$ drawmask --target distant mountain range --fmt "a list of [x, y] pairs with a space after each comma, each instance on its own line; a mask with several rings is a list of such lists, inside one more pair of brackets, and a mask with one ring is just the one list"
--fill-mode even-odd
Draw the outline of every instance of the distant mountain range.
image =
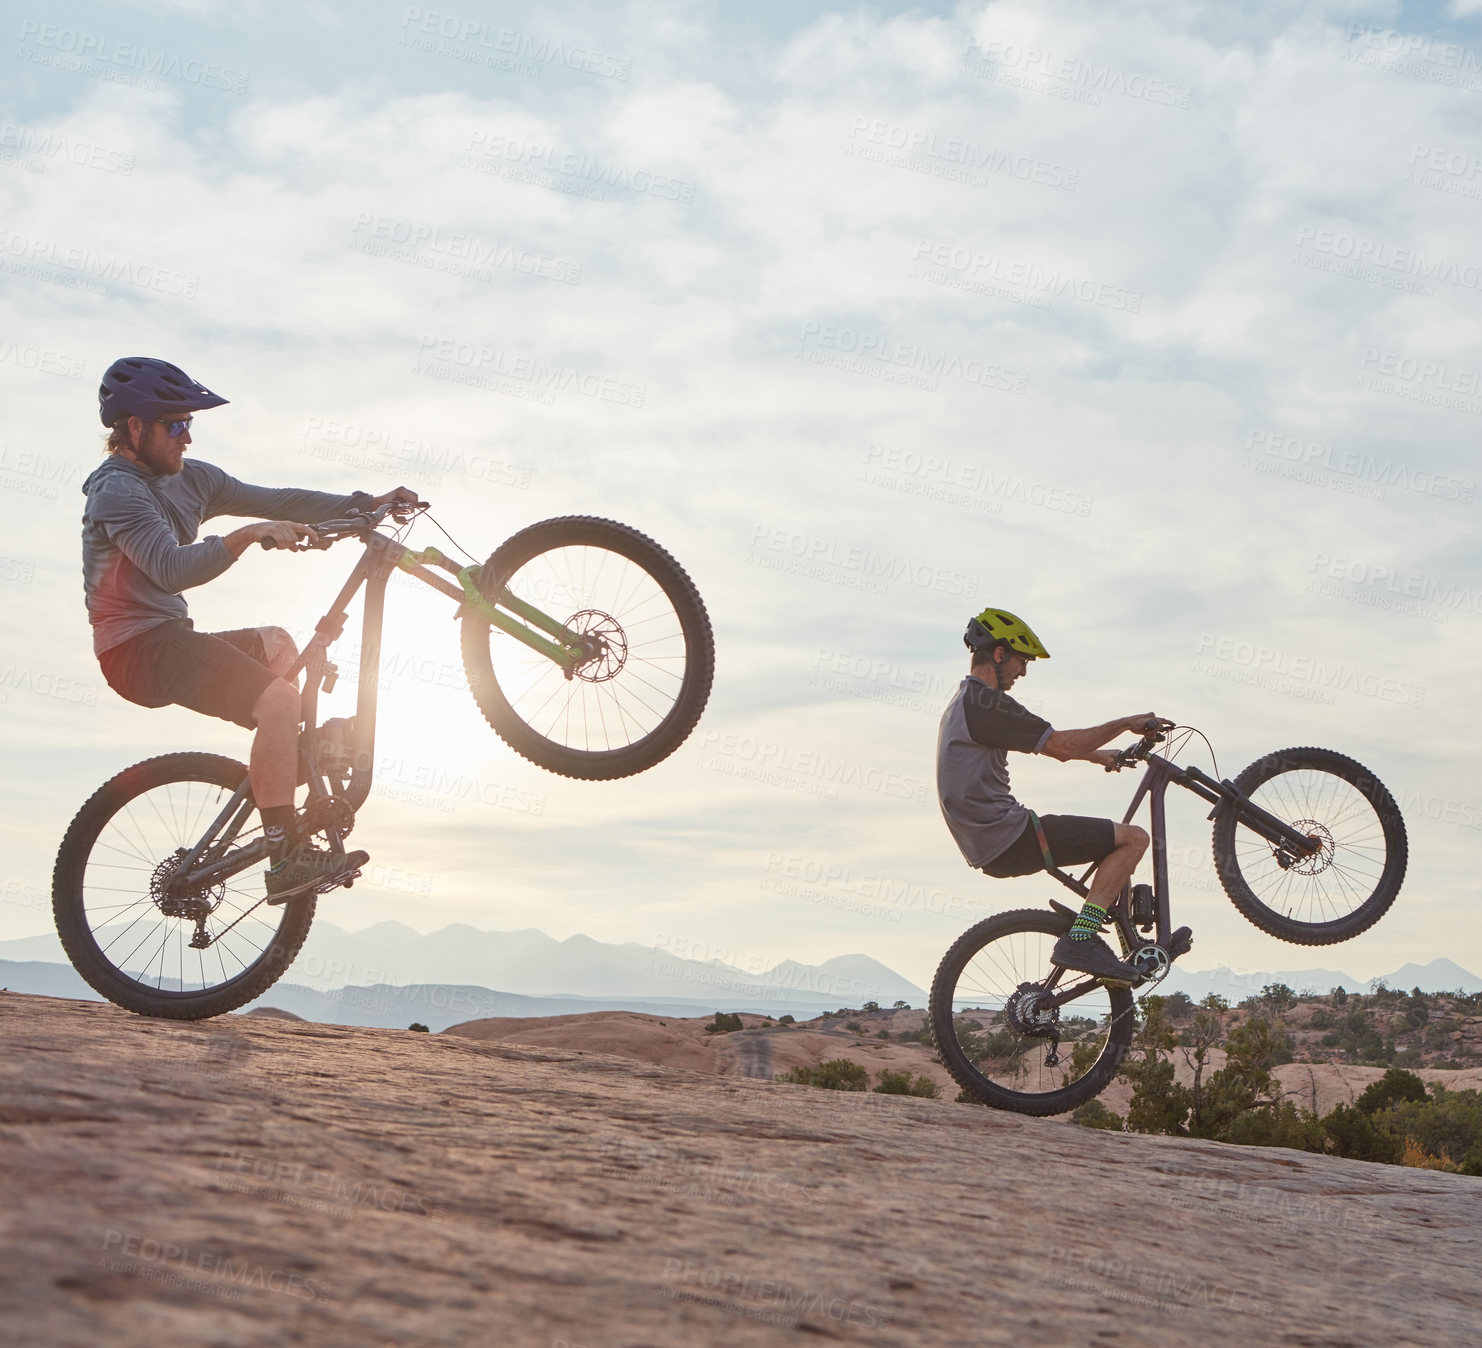
[[[478, 986], [531, 997], [674, 999], [726, 1003], [740, 999], [760, 1009], [796, 1003], [830, 1009], [875, 1000], [886, 1006], [899, 999], [922, 1006], [926, 992], [875, 960], [860, 954], [839, 956], [814, 966], [788, 960], [766, 970], [745, 970], [720, 960], [698, 961], [672, 952], [663, 937], [651, 947], [635, 943], [607, 944], [579, 934], [561, 942], [535, 929], [508, 932], [484, 931], [459, 923], [425, 935], [400, 923], [387, 921], [354, 933], [326, 921], [316, 921], [289, 974], [301, 986], [326, 991], [350, 985], [435, 983]], [[58, 939], [53, 934], [0, 943], [0, 960], [66, 962]]]
[[[767, 970], [746, 970], [719, 959], [699, 961], [678, 954], [688, 943], [660, 938], [654, 945], [604, 943], [580, 934], [561, 941], [535, 929], [498, 933], [458, 923], [427, 934], [389, 920], [354, 933], [318, 920], [288, 975], [254, 1005], [279, 1007], [316, 1021], [401, 1028], [415, 1019], [437, 1030], [459, 1021], [496, 1016], [544, 1016], [615, 1008], [690, 1017], [718, 1010], [750, 1010], [809, 1018], [823, 1011], [875, 1001], [886, 1008], [898, 1000], [921, 1008], [927, 992], [867, 955], [843, 955], [813, 966], [788, 959]], [[1284, 971], [1185, 970], [1176, 966], [1160, 991], [1182, 991], [1196, 1000], [1214, 991], [1235, 1003], [1281, 982], [1298, 991], [1367, 990], [1370, 981], [1325, 968]], [[97, 998], [67, 962], [55, 934], [0, 942], [0, 988], [55, 996]], [[1482, 992], [1482, 980], [1446, 958], [1423, 965], [1408, 964], [1383, 978], [1388, 987], [1407, 990]]]
[[1367, 992], [1371, 982], [1382, 982], [1389, 988], [1408, 992], [1417, 987], [1428, 993], [1457, 991], [1471, 993], [1482, 991], [1482, 980], [1443, 956], [1423, 966], [1409, 963], [1377, 980], [1361, 979], [1340, 971], [1319, 968], [1290, 971], [1237, 971], [1224, 967], [1203, 971], [1183, 970], [1176, 964], [1158, 991], [1165, 992], [1182, 991], [1197, 1001], [1212, 992], [1225, 997], [1233, 1005], [1246, 998], [1259, 994], [1265, 985], [1284, 984], [1299, 992], [1326, 993], [1340, 986], [1351, 992]]

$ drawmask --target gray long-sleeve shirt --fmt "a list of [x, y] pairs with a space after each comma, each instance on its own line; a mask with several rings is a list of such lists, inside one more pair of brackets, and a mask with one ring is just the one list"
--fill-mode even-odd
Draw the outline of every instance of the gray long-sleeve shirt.
[[114, 455], [105, 460], [82, 484], [86, 499], [82, 531], [84, 588], [96, 655], [162, 622], [187, 617], [188, 607], [180, 592], [218, 577], [236, 561], [219, 535], [196, 541], [201, 522], [217, 516], [236, 516], [314, 524], [368, 505], [372, 498], [365, 492], [343, 495], [292, 488], [276, 489], [244, 484], [212, 464], [188, 458], [177, 475], [159, 476], [135, 461]]

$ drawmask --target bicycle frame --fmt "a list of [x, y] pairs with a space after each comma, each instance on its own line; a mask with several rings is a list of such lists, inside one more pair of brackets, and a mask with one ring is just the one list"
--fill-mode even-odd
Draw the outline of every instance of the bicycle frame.
[[[1244, 824], [1267, 841], [1289, 850], [1295, 859], [1316, 853], [1320, 844], [1249, 800], [1229, 781], [1216, 780], [1195, 767], [1182, 768], [1160, 755], [1149, 753], [1145, 755], [1146, 769], [1121, 822], [1130, 824], [1145, 799], [1148, 803], [1153, 860], [1155, 943], [1166, 951], [1172, 933], [1166, 838], [1166, 792], [1171, 783], [1185, 788], [1212, 805], [1209, 819], [1226, 810], [1235, 810]], [[1139, 936], [1130, 916], [1130, 882], [1125, 884], [1110, 908], [1109, 917], [1115, 923], [1126, 951], [1134, 951], [1147, 941]], [[1084, 899], [1089, 892], [1088, 879], [1097, 866], [1094, 862], [1078, 879], [1058, 868], [1049, 868], [1053, 876]], [[1096, 985], [1095, 980], [1079, 983], [1049, 998], [1045, 1005], [1062, 1006]], [[1065, 912], [1070, 910], [1052, 900], [1052, 906]], [[1047, 984], [1047, 991], [1058, 981], [1058, 977]]]
[[[570, 679], [576, 668], [593, 654], [589, 640], [502, 587], [491, 601], [479, 587], [480, 566], [458, 567], [433, 546], [417, 552], [374, 530], [361, 535], [365, 550], [328, 611], [316, 624], [314, 635], [285, 676], [291, 680], [303, 671], [306, 676], [302, 699], [302, 722], [309, 732], [300, 737], [300, 762], [307, 775], [308, 809], [328, 809], [332, 800], [344, 801], [354, 816], [368, 796], [372, 785], [381, 642], [386, 587], [392, 572], [400, 569], [466, 608], [473, 609], [495, 626], [555, 662]], [[365, 589], [354, 740], [350, 768], [339, 792], [320, 767], [315, 736], [319, 692], [332, 692], [339, 670], [328, 658], [328, 649], [344, 630], [351, 601], [363, 585]], [[182, 888], [212, 885], [250, 867], [267, 854], [267, 843], [261, 839], [198, 866], [202, 858], [229, 845], [251, 814], [250, 780], [245, 779], [198, 842], [182, 860], [175, 879]], [[323, 827], [334, 849], [342, 848], [341, 831], [331, 823]], [[456, 586], [428, 569], [434, 565], [458, 578]]]

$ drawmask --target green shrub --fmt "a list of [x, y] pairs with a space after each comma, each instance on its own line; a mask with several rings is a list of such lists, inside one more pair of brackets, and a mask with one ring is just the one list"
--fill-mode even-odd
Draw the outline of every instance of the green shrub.
[[703, 1027], [706, 1034], [729, 1033], [741, 1030], [743, 1026], [739, 1014], [715, 1012], [713, 1021]]
[[410, 1031], [421, 1032], [426, 1033], [430, 1032], [427, 1025], [417, 1022], [413, 1022], [408, 1027]]
[[939, 1088], [931, 1078], [923, 1074], [917, 1075], [913, 1081], [909, 1071], [893, 1071], [889, 1069], [882, 1069], [878, 1075], [879, 1084], [874, 1087], [875, 1093], [893, 1094], [936, 1099], [940, 1094]]
[[1413, 1073], [1397, 1068], [1390, 1068], [1383, 1077], [1369, 1085], [1359, 1096], [1355, 1102], [1356, 1108], [1372, 1116], [1378, 1110], [1403, 1101], [1423, 1101], [1429, 1098], [1423, 1081]]
[[[1452, 1090], [1437, 1084], [1430, 1099], [1399, 1101], [1376, 1115], [1376, 1122], [1400, 1138], [1413, 1138], [1430, 1155], [1450, 1157], [1464, 1168], [1473, 1161], [1482, 1168], [1482, 1095], [1475, 1089]], [[1482, 1173], [1482, 1169], [1469, 1169], [1466, 1173]]]
[[1094, 1098], [1077, 1107], [1072, 1114], [1071, 1119], [1072, 1123], [1085, 1127], [1115, 1131], [1124, 1131], [1124, 1123], [1123, 1118], [1103, 1104], [1099, 1099]]
[[1403, 1141], [1377, 1125], [1370, 1115], [1355, 1106], [1340, 1104], [1322, 1118], [1321, 1123], [1327, 1138], [1326, 1150], [1335, 1155], [1352, 1159], [1395, 1164], [1399, 1164], [1403, 1149]]
[[1239, 1145], [1273, 1146], [1319, 1153], [1324, 1152], [1327, 1135], [1322, 1122], [1309, 1111], [1299, 1109], [1289, 1100], [1283, 1099], [1262, 1107], [1248, 1110], [1234, 1117], [1221, 1132], [1220, 1140]]
[[783, 1025], [791, 1025], [795, 1023], [795, 1018], [791, 1013], [786, 1013], [778, 1018], [778, 1024]]
[[785, 1083], [812, 1086], [821, 1089], [864, 1092], [869, 1088], [869, 1072], [864, 1066], [847, 1059], [834, 1059], [819, 1064], [814, 1067], [798, 1066], [776, 1076], [774, 1080]]
[[1194, 1006], [1191, 998], [1185, 992], [1172, 992], [1165, 997], [1166, 1009], [1169, 1015], [1176, 1020], [1182, 1020], [1193, 1014]]

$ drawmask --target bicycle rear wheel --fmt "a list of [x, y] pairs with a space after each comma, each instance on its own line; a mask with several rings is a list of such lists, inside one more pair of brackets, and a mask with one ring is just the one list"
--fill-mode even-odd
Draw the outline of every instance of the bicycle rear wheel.
[[1403, 819], [1391, 794], [1366, 767], [1340, 754], [1319, 748], [1299, 747], [1271, 753], [1247, 767], [1233, 783], [1249, 800], [1321, 843], [1318, 853], [1299, 859], [1242, 823], [1237, 809], [1221, 810], [1213, 827], [1213, 855], [1221, 883], [1237, 909], [1261, 930], [1294, 944], [1323, 945], [1346, 940], [1372, 927], [1392, 905], [1406, 872], [1408, 844]]
[[1087, 991], [1061, 1008], [1036, 1013], [1033, 1000], [1053, 970], [1049, 955], [1057, 939], [1069, 929], [1072, 917], [1052, 911], [1018, 910], [986, 919], [965, 932], [944, 956], [934, 978], [930, 996], [930, 1023], [935, 1046], [946, 1068], [966, 1093], [989, 1106], [1040, 1117], [1065, 1112], [1098, 1095], [1112, 1080], [1126, 1055], [1133, 1030], [1133, 1000], [1129, 989], [1107, 987], [1080, 974], [1066, 972], [1064, 988], [1085, 979]]
[[[202, 1019], [234, 1010], [264, 993], [290, 965], [308, 933], [316, 905], [312, 894], [278, 906], [266, 906], [263, 879], [266, 859], [214, 886], [191, 894], [177, 894], [167, 887], [172, 867], [202, 836], [248, 775], [245, 765], [227, 758], [203, 753], [176, 753], [138, 763], [109, 780], [83, 805], [64, 836], [54, 869], [53, 908], [58, 934], [75, 968], [98, 993], [125, 1009], [158, 1018]], [[249, 796], [247, 812], [229, 846], [241, 846], [260, 837], [260, 820]], [[211, 942], [203, 948], [192, 947], [199, 916]]]
[[550, 771], [581, 779], [614, 779], [646, 770], [672, 753], [692, 731], [709, 697], [714, 667], [713, 637], [703, 602], [684, 569], [654, 541], [626, 525], [590, 517], [561, 517], [530, 526], [500, 545], [481, 570], [480, 590], [492, 598], [502, 587], [576, 631], [602, 637], [605, 652], [567, 677], [555, 663], [465, 607], [461, 629], [463, 661], [470, 687], [485, 719], [510, 748]]

